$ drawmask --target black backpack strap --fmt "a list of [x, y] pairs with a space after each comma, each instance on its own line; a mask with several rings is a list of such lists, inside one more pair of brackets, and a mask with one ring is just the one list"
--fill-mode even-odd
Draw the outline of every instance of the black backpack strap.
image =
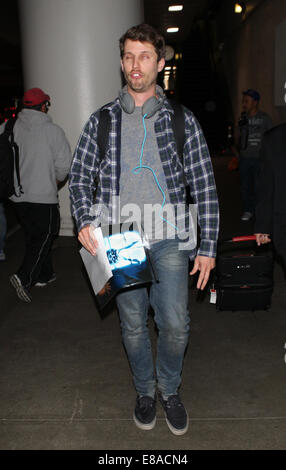
[[104, 159], [107, 147], [108, 140], [111, 124], [111, 119], [110, 114], [108, 109], [101, 109], [100, 112], [98, 128], [97, 135], [97, 141], [100, 151], [100, 162]]
[[19, 194], [15, 194], [18, 198], [23, 192], [20, 180], [19, 158], [19, 148], [17, 144], [14, 140], [14, 136], [13, 131], [15, 123], [17, 118], [12, 118], [7, 121], [7, 122], [5, 126], [4, 132], [11, 140], [11, 144], [13, 148], [14, 152], [14, 165], [18, 184], [18, 188]]
[[[178, 156], [184, 168], [183, 153], [185, 141], [185, 121], [184, 110], [182, 105], [173, 100], [168, 99], [169, 102], [175, 113], [171, 115], [172, 126], [176, 142], [178, 155]], [[191, 193], [190, 186], [188, 185], [183, 171], [183, 178], [186, 190], [186, 200], [187, 204], [193, 204], [193, 199]]]
[[[13, 133], [13, 129], [16, 121], [16, 118], [12, 118], [8, 120], [5, 125], [4, 133], [9, 135]], [[12, 136], [12, 138], [14, 142], [14, 138]]]
[[171, 118], [173, 130], [175, 137], [177, 147], [178, 155], [183, 165], [183, 152], [185, 140], [185, 122], [184, 111], [182, 105], [173, 100], [169, 100], [169, 102], [174, 111], [174, 114], [171, 114]]

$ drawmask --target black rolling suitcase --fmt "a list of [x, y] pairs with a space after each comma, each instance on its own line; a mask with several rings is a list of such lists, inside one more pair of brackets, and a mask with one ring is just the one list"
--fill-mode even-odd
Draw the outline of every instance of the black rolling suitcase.
[[268, 246], [257, 247], [255, 240], [255, 236], [246, 236], [242, 237], [236, 237], [223, 243], [219, 248], [215, 273], [216, 303], [217, 310], [228, 310], [232, 311], [247, 310], [264, 310], [270, 308], [273, 289], [273, 258], [272, 253]]

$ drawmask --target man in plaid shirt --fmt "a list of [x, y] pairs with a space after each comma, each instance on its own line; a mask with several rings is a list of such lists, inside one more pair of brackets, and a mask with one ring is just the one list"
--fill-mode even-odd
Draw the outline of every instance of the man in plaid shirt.
[[[136, 425], [143, 430], [151, 430], [156, 424], [156, 401], [157, 395], [164, 409], [168, 426], [175, 435], [182, 435], [188, 430], [188, 415], [178, 392], [180, 385], [184, 354], [189, 338], [188, 281], [188, 259], [195, 260], [191, 275], [199, 272], [197, 288], [204, 289], [214, 266], [219, 225], [219, 213], [217, 195], [212, 166], [206, 142], [200, 126], [191, 111], [184, 107], [185, 133], [183, 163], [178, 155], [171, 120], [173, 111], [161, 88], [156, 85], [157, 75], [164, 67], [165, 42], [162, 36], [150, 26], [142, 24], [131, 28], [120, 38], [121, 65], [127, 84], [119, 94], [117, 99], [104, 107], [110, 112], [111, 124], [105, 157], [101, 158], [97, 137], [99, 118], [99, 111], [93, 113], [82, 131], [75, 153], [70, 175], [70, 189], [73, 214], [77, 223], [79, 240], [92, 255], [96, 255], [97, 243], [90, 227], [114, 222], [116, 202], [120, 196], [120, 208], [122, 217], [128, 213], [124, 209], [131, 203], [136, 204], [141, 215], [144, 211], [144, 228], [150, 240], [150, 251], [159, 282], [152, 284], [149, 294], [146, 288], [138, 288], [125, 291], [117, 295], [116, 300], [120, 318], [123, 339], [132, 371], [137, 398], [133, 417]], [[197, 252], [194, 243], [182, 245], [182, 233], [189, 229], [189, 237], [193, 242], [194, 236], [188, 214], [178, 215], [177, 220], [161, 215], [167, 206], [172, 208], [186, 204], [186, 181], [190, 188], [191, 195], [197, 209], [200, 232], [200, 246]], [[158, 328], [156, 371], [155, 375], [148, 326], [148, 316], [149, 304], [153, 308], [155, 322]], [[155, 220], [145, 217], [145, 212], [150, 206], [155, 210]]]

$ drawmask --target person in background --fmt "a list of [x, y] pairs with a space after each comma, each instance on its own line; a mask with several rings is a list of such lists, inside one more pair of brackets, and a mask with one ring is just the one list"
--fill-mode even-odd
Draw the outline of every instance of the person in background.
[[264, 133], [272, 127], [272, 121], [269, 115], [259, 110], [260, 93], [253, 89], [249, 89], [242, 92], [242, 114], [235, 132], [235, 150], [236, 154], [239, 158], [239, 166], [242, 204], [243, 212], [241, 218], [242, 221], [248, 221], [253, 217], [255, 210], [255, 196], [257, 188], [257, 178], [259, 170], [259, 159], [261, 144]]
[[[22, 104], [22, 109], [19, 113], [14, 128], [14, 139], [19, 147], [19, 162], [21, 183], [23, 192], [19, 197], [15, 196], [10, 197], [25, 235], [25, 251], [24, 258], [16, 273], [10, 276], [10, 281], [20, 299], [26, 302], [31, 302], [32, 298], [30, 292], [34, 285], [42, 287], [57, 279], [52, 264], [51, 250], [53, 242], [59, 231], [60, 221], [58, 202], [58, 183], [64, 181], [68, 174], [72, 157], [70, 146], [63, 131], [58, 125], [54, 124], [51, 117], [47, 114], [50, 104], [50, 96], [38, 88], [31, 88], [24, 93]], [[3, 133], [5, 123], [0, 129]]]
[[273, 128], [265, 133], [261, 149], [261, 163], [258, 181], [257, 202], [255, 216], [255, 224], [254, 226], [257, 244], [259, 245], [269, 243], [273, 237], [274, 248], [282, 259], [286, 271], [286, 193], [285, 189], [286, 171], [286, 122]]

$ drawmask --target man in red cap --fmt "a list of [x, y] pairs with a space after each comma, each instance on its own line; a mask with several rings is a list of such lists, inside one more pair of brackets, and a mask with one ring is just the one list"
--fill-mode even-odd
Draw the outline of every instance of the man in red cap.
[[28, 90], [24, 93], [23, 100], [23, 105], [28, 107], [32, 107], [43, 104], [47, 104], [47, 102], [50, 102], [50, 96], [46, 94], [39, 88], [33, 88], [29, 90]]
[[[62, 129], [57, 125], [53, 123], [51, 117], [47, 114], [50, 104], [50, 96], [37, 87], [25, 91], [22, 102], [23, 106], [17, 117], [14, 128], [14, 139], [19, 148], [19, 158], [20, 176], [22, 191], [10, 198], [14, 204], [16, 212], [25, 235], [26, 249], [23, 261], [17, 272], [10, 277], [10, 281], [20, 299], [26, 302], [31, 302], [30, 290], [34, 286], [44, 286], [56, 279], [52, 264], [51, 253], [52, 244], [59, 231], [60, 219], [58, 205], [58, 183], [64, 181], [68, 174], [72, 157], [70, 146]], [[1, 134], [4, 129], [4, 124], [0, 129]]]

